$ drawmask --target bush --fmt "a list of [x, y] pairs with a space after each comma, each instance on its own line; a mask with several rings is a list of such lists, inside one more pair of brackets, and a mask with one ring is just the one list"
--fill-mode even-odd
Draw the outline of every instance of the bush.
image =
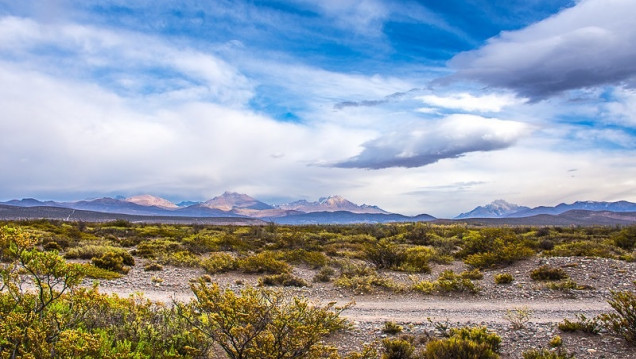
[[238, 263], [235, 258], [231, 255], [226, 253], [220, 252], [214, 252], [207, 258], [201, 262], [201, 265], [206, 272], [211, 274], [222, 273], [230, 271], [236, 269]]
[[163, 270], [163, 266], [161, 264], [154, 262], [150, 262], [152, 263], [147, 263], [144, 267], [144, 271], [159, 271]]
[[413, 345], [410, 341], [403, 339], [395, 339], [387, 338], [382, 340], [382, 344], [384, 351], [381, 358], [384, 359], [409, 359], [414, 358], [413, 354], [415, 349]]
[[324, 253], [315, 251], [310, 251], [303, 249], [298, 249], [290, 251], [282, 252], [278, 254], [278, 258], [285, 261], [289, 263], [298, 264], [305, 264], [311, 267], [316, 269], [327, 265], [329, 259]]
[[365, 258], [375, 265], [378, 268], [399, 268], [406, 260], [407, 254], [404, 248], [396, 244], [392, 243], [389, 240], [386, 239], [378, 241], [377, 243], [366, 243], [363, 249], [365, 254]]
[[504, 315], [504, 319], [511, 323], [512, 328], [515, 330], [523, 329], [525, 326], [525, 324], [530, 320], [532, 313], [531, 309], [530, 311], [527, 306], [511, 309], [507, 309]]
[[563, 269], [549, 266], [547, 265], [543, 265], [531, 271], [530, 276], [532, 280], [539, 281], [556, 281], [568, 278], [568, 276]]
[[122, 274], [117, 272], [105, 269], [99, 268], [93, 265], [89, 264], [82, 264], [82, 270], [85, 276], [89, 278], [96, 279], [101, 279], [110, 280], [120, 278], [122, 277]]
[[594, 288], [588, 285], [583, 285], [579, 284], [569, 278], [563, 281], [548, 283], [547, 288], [554, 290], [565, 291], [563, 292], [568, 292], [572, 290], [588, 290]]
[[612, 292], [610, 300], [607, 301], [616, 313], [603, 314], [600, 318], [608, 329], [617, 335], [624, 338], [629, 343], [632, 345], [636, 345], [636, 294], [629, 292], [624, 291], [620, 292]]
[[342, 309], [335, 309], [331, 306], [322, 307], [313, 305], [299, 297], [287, 302], [279, 293], [266, 290], [258, 290], [254, 288], [245, 288], [238, 294], [228, 289], [223, 291], [215, 284], [207, 285], [203, 281], [191, 286], [196, 298], [188, 304], [177, 304], [180, 314], [200, 332], [205, 334], [209, 340], [225, 352], [228, 358], [261, 358], [265, 359], [276, 358], [319, 358], [327, 355], [332, 350], [322, 342], [329, 335], [347, 327], [346, 321], [339, 316]]
[[370, 293], [379, 288], [393, 290], [397, 289], [397, 285], [385, 278], [380, 277], [375, 269], [364, 264], [358, 264], [348, 261], [341, 261], [336, 263], [340, 268], [340, 276], [334, 281], [334, 285], [336, 286], [350, 289], [358, 293]]
[[532, 349], [522, 353], [523, 359], [573, 359], [576, 357], [572, 354], [570, 354], [563, 350], [551, 351], [547, 349]]
[[499, 358], [498, 352], [500, 347], [501, 339], [496, 333], [489, 333], [485, 327], [477, 327], [475, 328], [451, 328], [449, 332], [449, 337], [443, 339], [433, 340], [427, 343], [425, 352], [423, 354], [423, 358], [430, 359], [462, 359], [466, 358], [493, 359]]
[[402, 264], [395, 269], [402, 271], [416, 273], [430, 273], [431, 269], [429, 262], [433, 259], [438, 257], [438, 254], [436, 250], [432, 248], [423, 246], [417, 246], [406, 249], [405, 254], [406, 256]]
[[386, 321], [382, 330], [383, 333], [387, 334], [391, 334], [393, 335], [401, 333], [403, 329], [403, 327], [392, 321]]
[[428, 294], [435, 292], [442, 293], [458, 293], [465, 292], [473, 294], [479, 292], [480, 288], [474, 284], [469, 278], [463, 278], [459, 275], [455, 274], [452, 270], [447, 270], [442, 272], [436, 281], [422, 281], [414, 283], [411, 287], [412, 290]]
[[126, 252], [121, 252], [109, 251], [98, 257], [92, 258], [91, 262], [96, 267], [125, 274], [131, 269], [123, 264], [134, 264], [134, 260], [130, 254]]
[[319, 272], [313, 277], [312, 281], [315, 282], [319, 282], [326, 283], [331, 281], [332, 280], [332, 276], [335, 274], [335, 270], [330, 267], [325, 266], [321, 268]]
[[549, 343], [550, 347], [555, 348], [560, 347], [562, 346], [563, 342], [562, 338], [558, 335], [556, 335], [551, 339]]
[[175, 252], [171, 252], [163, 255], [159, 257], [158, 261], [162, 263], [179, 267], [196, 267], [200, 265], [200, 259], [194, 254], [188, 251], [179, 251]]
[[555, 245], [552, 250], [543, 252], [547, 256], [570, 257], [578, 256], [587, 257], [615, 258], [622, 253], [617, 252], [617, 248], [607, 244], [586, 240], [572, 242]]
[[270, 252], [262, 252], [257, 254], [243, 258], [238, 260], [237, 267], [245, 273], [263, 273], [274, 274], [291, 273], [291, 265], [277, 259], [274, 253]]
[[514, 280], [514, 278], [512, 274], [508, 273], [499, 273], [501, 274], [497, 274], [494, 276], [494, 280], [496, 284], [508, 284], [513, 282]]
[[288, 273], [279, 274], [264, 276], [259, 279], [259, 286], [273, 286], [277, 285], [297, 287], [309, 287], [309, 284], [303, 279]]
[[624, 229], [612, 236], [612, 239], [615, 245], [625, 250], [632, 250], [636, 245], [636, 226], [631, 226]]
[[124, 264], [129, 265], [134, 265], [134, 260], [132, 256], [127, 250], [119, 247], [115, 247], [110, 245], [94, 244], [85, 244], [77, 247], [71, 248], [65, 253], [64, 257], [68, 259], [91, 259], [95, 257], [100, 257], [108, 252], [113, 252], [117, 254], [122, 257], [122, 260], [126, 260]]
[[483, 279], [483, 273], [477, 268], [474, 269], [469, 271], [467, 270], [460, 273], [460, 277], [466, 279], [476, 280], [480, 280]]
[[566, 332], [575, 332], [579, 331], [590, 334], [597, 334], [601, 331], [600, 318], [588, 318], [582, 314], [577, 314], [577, 321], [571, 321], [566, 318], [562, 322], [558, 323], [558, 327], [561, 331]]

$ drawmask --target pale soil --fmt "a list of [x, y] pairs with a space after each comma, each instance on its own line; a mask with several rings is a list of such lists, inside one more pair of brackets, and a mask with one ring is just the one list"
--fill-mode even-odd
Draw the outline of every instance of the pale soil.
[[[342, 314], [354, 324], [354, 330], [332, 339], [335, 345], [346, 351], [387, 336], [380, 331], [385, 321], [394, 321], [405, 327], [405, 333], [418, 337], [437, 336], [433, 322], [449, 322], [452, 326], [467, 325], [484, 325], [502, 336], [502, 358], [521, 358], [521, 352], [530, 348], [548, 347], [549, 340], [556, 335], [560, 335], [567, 350], [576, 354], [576, 358], [636, 358], [636, 348], [628, 346], [623, 340], [604, 332], [600, 335], [570, 334], [562, 332], [555, 326], [565, 318], [575, 320], [576, 314], [583, 314], [589, 318], [613, 310], [607, 303], [611, 290], [633, 290], [636, 277], [636, 264], [604, 259], [572, 258], [532, 258], [509, 267], [485, 272], [484, 279], [475, 281], [483, 289], [477, 294], [426, 295], [418, 293], [394, 293], [380, 291], [370, 294], [357, 294], [345, 289], [334, 287], [332, 283], [314, 283], [308, 288], [284, 288], [292, 295], [305, 297], [316, 303], [336, 302], [340, 305], [354, 303]], [[199, 269], [168, 267], [158, 272], [145, 272], [143, 268], [144, 260], [137, 258], [137, 263], [127, 276], [113, 281], [100, 281], [100, 291], [125, 295], [141, 291], [145, 297], [154, 301], [169, 302], [174, 300], [185, 301], [191, 298], [189, 281], [206, 273]], [[542, 263], [562, 267], [575, 282], [595, 287], [594, 289], [565, 292], [547, 289], [544, 285], [531, 280], [527, 274]], [[256, 285], [259, 276], [233, 272], [211, 276], [212, 280], [227, 288], [239, 289], [246, 285]], [[520, 308], [526, 308], [531, 311], [531, 316], [524, 329], [514, 330], [504, 316], [508, 310], [514, 311]], [[450, 265], [435, 265], [431, 274], [417, 275], [417, 279], [435, 279], [443, 269], [452, 269], [458, 272], [466, 268], [462, 263], [457, 262]], [[495, 285], [493, 275], [504, 272], [514, 274], [515, 282], [508, 285]], [[386, 271], [383, 275], [406, 285], [412, 282], [412, 275]], [[310, 283], [316, 271], [306, 267], [295, 267], [293, 273]], [[160, 284], [152, 284], [152, 277], [160, 278], [164, 281]]]

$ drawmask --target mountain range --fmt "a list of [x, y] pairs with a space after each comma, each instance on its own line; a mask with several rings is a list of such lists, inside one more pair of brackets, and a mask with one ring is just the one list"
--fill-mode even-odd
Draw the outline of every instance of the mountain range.
[[24, 207], [53, 207], [95, 212], [139, 216], [163, 216], [172, 217], [215, 218], [245, 217], [286, 224], [361, 223], [409, 222], [435, 220], [432, 216], [424, 214], [412, 217], [388, 212], [378, 207], [364, 204], [358, 205], [340, 196], [333, 196], [322, 198], [314, 202], [302, 200], [280, 205], [271, 205], [260, 201], [248, 195], [232, 192], [227, 192], [204, 202], [184, 202], [176, 204], [162, 198], [146, 194], [127, 198], [113, 198], [107, 197], [90, 200], [67, 202], [41, 201], [31, 198], [9, 201], [0, 203], [11, 206]]
[[[336, 224], [435, 221], [435, 217], [425, 214], [414, 216], [407, 216], [386, 211], [376, 206], [363, 204], [358, 205], [340, 196], [325, 197], [313, 202], [301, 200], [279, 205], [270, 205], [245, 194], [227, 192], [204, 202], [183, 202], [176, 204], [165, 199], [147, 194], [130, 197], [102, 198], [70, 202], [42, 201], [31, 198], [1, 202], [0, 219], [33, 218], [47, 218], [52, 217], [65, 219], [80, 218], [94, 218], [98, 221], [125, 215], [142, 222], [154, 218], [158, 221], [170, 221], [176, 223], [192, 222], [211, 223], [213, 218], [218, 223], [258, 223], [273, 222], [283, 224]], [[477, 207], [470, 211], [456, 216], [453, 221], [460, 221], [490, 225], [507, 224], [552, 225], [575, 224], [636, 224], [636, 204], [628, 201], [608, 202], [580, 201], [569, 204], [562, 203], [554, 207], [542, 206], [532, 208], [509, 203], [504, 200], [496, 200], [489, 204]], [[445, 223], [449, 220], [438, 220]]]
[[632, 212], [636, 212], [636, 203], [626, 201], [608, 202], [584, 201], [579, 201], [569, 204], [562, 203], [554, 207], [542, 206], [532, 208], [509, 203], [503, 200], [496, 200], [491, 203], [483, 206], [479, 206], [468, 212], [457, 215], [454, 219], [484, 218], [520, 218], [541, 215], [560, 215], [569, 211], [574, 211], [579, 210], [595, 212], [614, 212], [619, 213]]

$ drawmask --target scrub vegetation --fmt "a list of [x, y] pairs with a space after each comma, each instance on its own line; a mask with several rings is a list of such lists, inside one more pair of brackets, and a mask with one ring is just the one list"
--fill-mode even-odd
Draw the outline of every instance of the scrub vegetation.
[[[636, 227], [522, 227], [498, 228], [421, 224], [322, 226], [223, 226], [135, 224], [120, 220], [108, 223], [92, 223], [37, 220], [0, 223], [0, 358], [62, 358], [71, 357], [134, 358], [414, 358], [498, 358], [502, 339], [484, 327], [451, 327], [438, 335], [422, 339], [406, 336], [385, 338], [356, 351], [339, 354], [332, 337], [352, 328], [340, 315], [343, 309], [330, 304], [322, 306], [285, 293], [280, 287], [305, 287], [326, 283], [354, 293], [393, 292], [433, 295], [456, 293], [470, 296], [480, 292], [479, 280], [506, 284], [516, 280], [504, 268], [529, 257], [576, 256], [609, 258], [626, 261], [635, 260]], [[239, 290], [223, 289], [208, 276], [191, 283], [192, 301], [167, 304], [151, 302], [141, 296], [126, 298], [100, 293], [98, 287], [80, 286], [84, 278], [113, 279], [128, 275], [129, 269], [141, 259], [146, 271], [155, 271], [160, 279], [164, 266], [198, 268], [212, 275], [231, 272], [260, 276], [259, 287], [246, 286]], [[612, 292], [609, 302], [614, 311], [595, 318], [579, 317], [577, 323], [565, 320], [559, 327], [562, 331], [597, 333], [604, 327], [606, 335], [615, 335], [632, 344], [636, 343], [636, 297], [632, 291]], [[579, 290], [583, 288], [570, 280], [564, 268], [539, 266], [528, 274], [531, 278], [559, 290]], [[413, 279], [411, 285], [396, 281], [387, 272], [408, 276], [427, 275], [436, 269], [459, 260], [470, 268], [462, 272], [438, 269], [430, 280]], [[310, 268], [315, 274], [311, 283], [297, 276], [295, 268]], [[403, 330], [396, 322], [386, 322], [385, 333], [398, 334]], [[536, 350], [523, 357], [554, 357]]]

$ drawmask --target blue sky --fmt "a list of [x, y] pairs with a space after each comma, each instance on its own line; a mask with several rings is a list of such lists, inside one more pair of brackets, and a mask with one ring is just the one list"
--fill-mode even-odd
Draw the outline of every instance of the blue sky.
[[426, 213], [446, 218], [500, 198], [525, 206], [550, 205], [578, 200], [636, 200], [636, 29], [630, 15], [636, 13], [636, 3], [630, 0], [422, 1], [345, 0], [235, 1], [99, 1], [47, 0], [23, 2], [0, 0], [0, 152], [0, 199], [31, 197], [58, 200], [150, 193], [175, 201], [208, 199], [227, 190], [247, 193], [271, 204], [338, 194], [358, 203], [376, 204], [387, 210], [409, 214]]

